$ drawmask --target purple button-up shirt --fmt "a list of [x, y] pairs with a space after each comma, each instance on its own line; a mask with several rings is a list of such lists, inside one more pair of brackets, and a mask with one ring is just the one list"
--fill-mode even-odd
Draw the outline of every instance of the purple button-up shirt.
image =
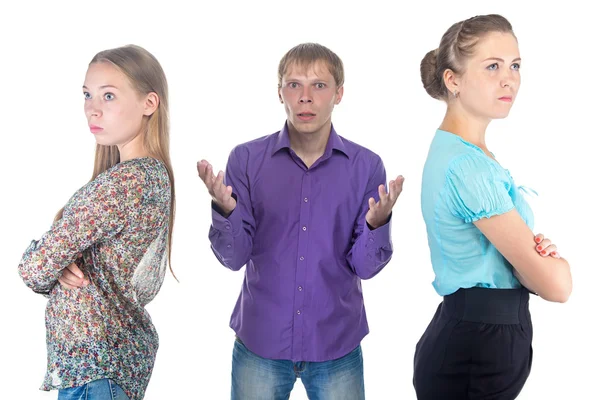
[[390, 222], [372, 231], [365, 221], [370, 196], [379, 201], [378, 186], [386, 183], [385, 169], [379, 155], [339, 136], [332, 127], [324, 154], [310, 168], [291, 150], [287, 123], [281, 131], [237, 146], [230, 154], [226, 169], [225, 183], [232, 186], [238, 205], [226, 219], [213, 207], [213, 217], [209, 235], [213, 251], [222, 264], [232, 270], [238, 270], [246, 264], [245, 278], [241, 292], [231, 318], [230, 326], [249, 349], [263, 358], [299, 361], [324, 361], [339, 358], [352, 351], [369, 331], [362, 296], [361, 280], [375, 276], [392, 258]]

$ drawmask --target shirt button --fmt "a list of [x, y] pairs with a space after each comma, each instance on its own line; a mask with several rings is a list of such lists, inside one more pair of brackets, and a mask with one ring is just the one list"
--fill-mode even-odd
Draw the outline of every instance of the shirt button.
[[232, 246], [231, 245], [227, 245], [227, 248], [231, 248]]
[[302, 228], [303, 231], [306, 231], [307, 229], [306, 225], [305, 227], [304, 225]]
[[302, 291], [302, 287], [300, 285], [298, 288], [298, 291]]
[[304, 199], [305, 204], [306, 203], [308, 202], [308, 198], [306, 196]]
[[297, 310], [297, 314], [300, 315], [301, 313], [301, 311], [299, 310]]
[[231, 228], [229, 227], [231, 226], [227, 225], [225, 226], [226, 230], [229, 230]]
[[300, 260], [303, 261], [304, 259], [304, 257], [302, 256], [300, 256]]

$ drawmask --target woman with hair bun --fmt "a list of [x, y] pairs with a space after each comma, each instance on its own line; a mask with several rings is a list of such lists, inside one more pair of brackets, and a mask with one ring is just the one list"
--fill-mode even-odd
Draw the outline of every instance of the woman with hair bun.
[[501, 15], [483, 15], [453, 24], [442, 37], [439, 48], [428, 52], [421, 63], [422, 82], [428, 94], [447, 103], [447, 112], [432, 141], [423, 171], [421, 202], [435, 278], [432, 286], [443, 299], [428, 327], [416, 346], [413, 381], [418, 399], [515, 399], [529, 377], [532, 361], [532, 326], [528, 304], [531, 291], [549, 302], [566, 302], [572, 289], [569, 263], [559, 255], [556, 245], [542, 235], [533, 233], [533, 213], [509, 172], [486, 146], [486, 129], [492, 119], [506, 118], [519, 91], [521, 59], [517, 41], [510, 23]]

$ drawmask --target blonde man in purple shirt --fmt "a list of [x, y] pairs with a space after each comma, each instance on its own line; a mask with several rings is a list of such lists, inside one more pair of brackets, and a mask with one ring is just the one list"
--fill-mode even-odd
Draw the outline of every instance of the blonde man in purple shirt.
[[279, 132], [236, 146], [230, 154], [225, 174], [221, 171], [215, 176], [211, 165], [205, 159], [198, 163], [198, 172], [212, 196], [212, 224], [209, 234], [212, 250], [221, 264], [236, 272], [246, 264], [244, 284], [229, 324], [236, 333], [233, 355], [231, 399], [288, 399], [297, 378], [301, 379], [310, 400], [333, 399], [355, 400], [364, 399], [363, 365], [360, 343], [368, 331], [360, 280], [372, 278], [391, 260], [393, 250], [390, 235], [392, 209], [402, 189], [404, 178], [400, 176], [389, 182], [389, 193], [386, 187], [386, 174], [380, 156], [338, 135], [331, 123], [332, 110], [342, 100], [344, 77], [342, 60], [334, 53], [320, 44], [306, 43], [292, 48], [282, 59], [279, 66], [279, 97], [287, 113], [287, 121]]

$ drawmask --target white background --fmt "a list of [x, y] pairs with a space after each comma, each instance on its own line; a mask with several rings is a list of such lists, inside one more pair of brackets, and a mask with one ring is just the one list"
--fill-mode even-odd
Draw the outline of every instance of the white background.
[[[233, 333], [227, 325], [242, 283], [243, 272], [233, 273], [220, 265], [209, 249], [210, 199], [196, 174], [196, 161], [204, 157], [222, 169], [233, 145], [280, 130], [286, 117], [276, 94], [278, 61], [288, 49], [301, 42], [315, 41], [327, 46], [340, 55], [346, 66], [345, 96], [332, 117], [340, 135], [371, 148], [383, 158], [389, 177], [404, 174], [406, 187], [394, 211], [393, 228], [394, 255], [390, 264], [375, 279], [362, 283], [371, 332], [363, 342], [367, 399], [413, 399], [412, 370], [414, 347], [441, 300], [430, 285], [433, 278], [419, 198], [421, 172], [430, 141], [445, 112], [445, 105], [428, 97], [420, 82], [419, 63], [426, 52], [436, 47], [443, 33], [452, 23], [478, 14], [501, 13], [512, 22], [522, 52], [522, 88], [509, 118], [490, 124], [487, 144], [519, 183], [536, 189], [540, 196], [530, 200], [536, 216], [536, 230], [551, 238], [572, 267], [574, 290], [568, 304], [554, 304], [532, 297], [531, 305], [534, 327], [534, 368], [519, 399], [596, 399], [600, 350], [597, 331], [592, 328], [598, 321], [598, 198], [595, 194], [598, 174], [599, 50], [600, 31], [591, 8], [573, 0], [560, 4], [474, 1], [412, 2], [407, 6], [370, 0], [354, 4], [347, 1], [229, 2], [182, 6], [178, 1], [152, 2], [17, 2], [0, 8], [0, 86], [2, 202], [1, 259], [0, 399], [53, 399], [58, 394], [39, 391], [46, 365], [44, 314], [46, 299], [29, 291], [17, 275], [17, 265], [28, 243], [48, 229], [55, 213], [92, 173], [94, 140], [86, 126], [81, 88], [89, 59], [98, 51], [130, 43], [141, 45], [158, 57], [169, 79], [172, 123], [172, 154], [177, 186], [177, 216], [174, 235], [173, 267], [181, 283], [167, 275], [162, 291], [148, 308], [162, 340], [146, 399], [229, 399]], [[307, 398], [298, 380], [291, 399]]]

